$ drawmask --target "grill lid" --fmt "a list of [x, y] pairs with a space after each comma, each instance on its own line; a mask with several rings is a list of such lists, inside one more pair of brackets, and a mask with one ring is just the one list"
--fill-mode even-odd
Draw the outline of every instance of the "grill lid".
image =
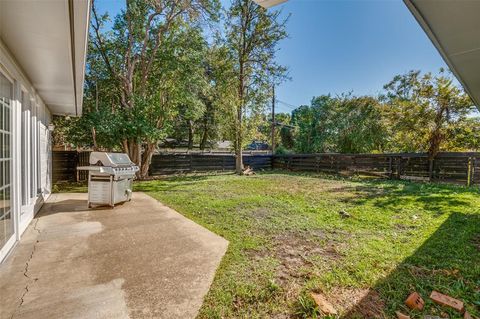
[[97, 152], [91, 152], [89, 161], [91, 165], [96, 165], [100, 164], [104, 166], [116, 167], [123, 166], [130, 166], [135, 165], [130, 159], [128, 155], [124, 153], [117, 153]]

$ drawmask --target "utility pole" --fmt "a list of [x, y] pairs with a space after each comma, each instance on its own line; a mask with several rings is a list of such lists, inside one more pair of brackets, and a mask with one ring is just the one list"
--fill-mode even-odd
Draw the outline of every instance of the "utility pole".
[[272, 87], [272, 117], [271, 136], [271, 142], [272, 154], [274, 154], [275, 150], [275, 84], [273, 84]]

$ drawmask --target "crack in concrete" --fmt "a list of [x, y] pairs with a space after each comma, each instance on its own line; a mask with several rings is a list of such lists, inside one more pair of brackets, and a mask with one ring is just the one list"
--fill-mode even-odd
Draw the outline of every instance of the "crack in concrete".
[[[25, 285], [24, 291], [20, 298], [20, 302], [11, 317], [11, 319], [15, 316], [22, 305], [23, 305], [26, 294], [29, 292], [29, 286], [33, 283], [34, 283], [39, 279], [37, 278], [31, 278], [28, 273], [29, 269], [29, 264], [33, 257], [36, 250], [37, 245], [39, 242], [38, 238], [33, 246], [32, 251], [29, 257], [26, 262], [23, 275], [29, 280], [29, 281], [26, 286]], [[37, 218], [33, 227], [33, 228], [37, 232], [39, 236], [41, 232], [41, 230], [37, 228], [37, 225], [39, 221], [39, 219]]]

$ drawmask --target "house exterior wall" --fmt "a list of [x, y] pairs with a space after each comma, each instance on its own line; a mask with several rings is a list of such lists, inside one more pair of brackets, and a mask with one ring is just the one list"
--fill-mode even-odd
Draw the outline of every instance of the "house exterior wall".
[[[51, 134], [48, 128], [51, 120], [51, 113], [16, 60], [0, 38], [0, 72], [7, 81], [9, 85], [13, 85], [13, 94], [10, 102], [10, 111], [8, 118], [11, 133], [8, 142], [11, 147], [9, 151], [11, 162], [8, 169], [0, 170], [0, 175], [8, 173], [11, 187], [11, 193], [8, 198], [2, 198], [5, 206], [11, 207], [14, 229], [14, 235], [7, 239], [0, 240], [0, 262], [4, 259], [31, 221], [51, 192], [52, 184], [52, 175]], [[5, 231], [0, 222], [0, 237]]]

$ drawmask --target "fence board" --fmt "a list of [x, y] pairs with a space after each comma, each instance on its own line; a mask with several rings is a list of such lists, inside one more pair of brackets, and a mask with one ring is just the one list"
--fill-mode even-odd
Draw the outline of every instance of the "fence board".
[[55, 151], [52, 155], [52, 181], [55, 183], [59, 181], [76, 181], [76, 169], [78, 158], [78, 153], [75, 151]]
[[[285, 169], [295, 171], [300, 171], [348, 174], [358, 174], [400, 179], [419, 180], [427, 180], [467, 184], [470, 175], [471, 184], [480, 185], [480, 153], [471, 153], [465, 152], [453, 153], [439, 153], [433, 161], [432, 171], [430, 172], [430, 162], [426, 153], [365, 154], [305, 154], [273, 155], [244, 154], [243, 162], [255, 170], [267, 170], [273, 168]], [[185, 154], [157, 154], [152, 157], [150, 171], [151, 175], [173, 174], [183, 172], [233, 171], [235, 167], [235, 156], [230, 154]], [[53, 151], [53, 182], [63, 181], [86, 180], [88, 176], [86, 171], [76, 171], [76, 166], [87, 165], [90, 152], [60, 151]]]

